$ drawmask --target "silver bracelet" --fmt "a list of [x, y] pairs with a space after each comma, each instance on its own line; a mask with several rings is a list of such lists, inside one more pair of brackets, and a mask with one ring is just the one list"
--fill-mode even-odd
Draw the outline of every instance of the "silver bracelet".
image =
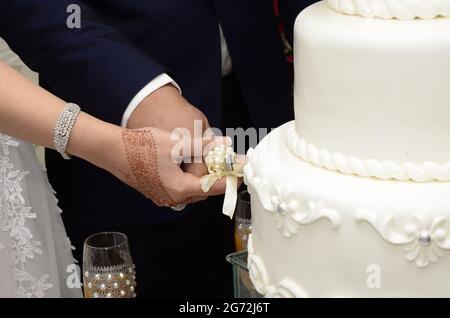
[[77, 105], [69, 102], [61, 113], [57, 122], [54, 129], [54, 146], [57, 151], [67, 160], [71, 159], [71, 156], [66, 152], [66, 148], [69, 140], [72, 129], [77, 118], [80, 112], [80, 107]]

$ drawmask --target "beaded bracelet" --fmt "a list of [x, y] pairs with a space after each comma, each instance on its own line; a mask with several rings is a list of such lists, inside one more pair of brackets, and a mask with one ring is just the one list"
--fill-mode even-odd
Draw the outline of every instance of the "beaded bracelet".
[[54, 146], [57, 151], [61, 154], [63, 158], [67, 160], [71, 159], [71, 156], [66, 152], [66, 148], [69, 140], [72, 129], [77, 118], [80, 112], [80, 107], [77, 105], [69, 102], [61, 113], [57, 122], [54, 129]]

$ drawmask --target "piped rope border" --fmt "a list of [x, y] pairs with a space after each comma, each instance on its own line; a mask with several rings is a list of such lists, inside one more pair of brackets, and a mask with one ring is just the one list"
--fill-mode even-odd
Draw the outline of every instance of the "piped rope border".
[[429, 161], [419, 164], [409, 162], [399, 163], [388, 160], [380, 162], [373, 159], [362, 159], [355, 156], [347, 156], [338, 152], [332, 153], [324, 149], [320, 149], [313, 144], [309, 144], [298, 136], [294, 125], [288, 129], [287, 136], [288, 147], [294, 154], [306, 162], [308, 162], [318, 167], [325, 168], [332, 171], [336, 171], [350, 175], [357, 175], [363, 177], [372, 177], [384, 180], [391, 179], [401, 181], [407, 181], [412, 180], [418, 182], [441, 181], [450, 181], [450, 162], [444, 165], [441, 165], [435, 162]]

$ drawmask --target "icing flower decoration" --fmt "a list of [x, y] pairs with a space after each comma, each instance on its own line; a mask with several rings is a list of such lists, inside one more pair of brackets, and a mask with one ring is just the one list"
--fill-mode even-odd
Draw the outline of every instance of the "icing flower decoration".
[[426, 267], [430, 263], [437, 263], [440, 257], [445, 256], [445, 250], [450, 250], [450, 239], [447, 232], [444, 227], [447, 222], [446, 218], [441, 217], [433, 221], [427, 220], [420, 222], [418, 218], [415, 218], [415, 222], [407, 226], [405, 230], [408, 236], [414, 237], [411, 243], [405, 246], [404, 249], [407, 253], [406, 258], [411, 261], [415, 261], [417, 266], [422, 267]]
[[275, 212], [275, 217], [276, 227], [281, 230], [284, 236], [289, 238], [293, 234], [297, 234], [298, 232], [300, 222], [304, 219], [304, 215], [303, 211], [307, 209], [307, 206], [298, 201], [293, 192], [287, 189], [284, 189], [280, 186], [275, 186], [272, 190], [270, 197], [270, 202], [272, 206], [270, 211]]
[[399, 222], [394, 216], [390, 216], [384, 219], [380, 218], [374, 213], [368, 210], [361, 210], [358, 214], [357, 221], [365, 221], [372, 225], [385, 240], [392, 244], [402, 246], [406, 254], [407, 260], [414, 262], [420, 268], [426, 267], [432, 263], [437, 263], [441, 257], [445, 256], [445, 252], [450, 250], [450, 223], [447, 217], [442, 217], [432, 218], [428, 216], [424, 217], [415, 215], [404, 222]]

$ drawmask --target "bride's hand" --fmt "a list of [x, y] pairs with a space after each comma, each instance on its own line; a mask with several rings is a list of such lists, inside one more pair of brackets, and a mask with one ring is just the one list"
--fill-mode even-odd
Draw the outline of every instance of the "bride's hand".
[[[217, 137], [213, 139], [205, 139], [196, 142], [185, 140], [181, 141], [173, 140], [170, 133], [156, 128], [144, 128], [132, 130], [128, 129], [121, 132], [121, 144], [111, 163], [106, 168], [122, 181], [140, 192], [159, 206], [173, 207], [202, 200], [208, 196], [224, 194], [225, 190], [225, 181], [221, 180], [214, 185], [206, 195], [201, 188], [200, 177], [183, 171], [180, 167], [182, 157], [190, 157], [190, 153], [205, 153], [205, 151], [194, 151], [194, 145], [202, 145], [202, 150], [206, 150], [217, 144], [229, 144], [230, 142], [227, 138]], [[189, 144], [188, 148], [182, 146]]]

